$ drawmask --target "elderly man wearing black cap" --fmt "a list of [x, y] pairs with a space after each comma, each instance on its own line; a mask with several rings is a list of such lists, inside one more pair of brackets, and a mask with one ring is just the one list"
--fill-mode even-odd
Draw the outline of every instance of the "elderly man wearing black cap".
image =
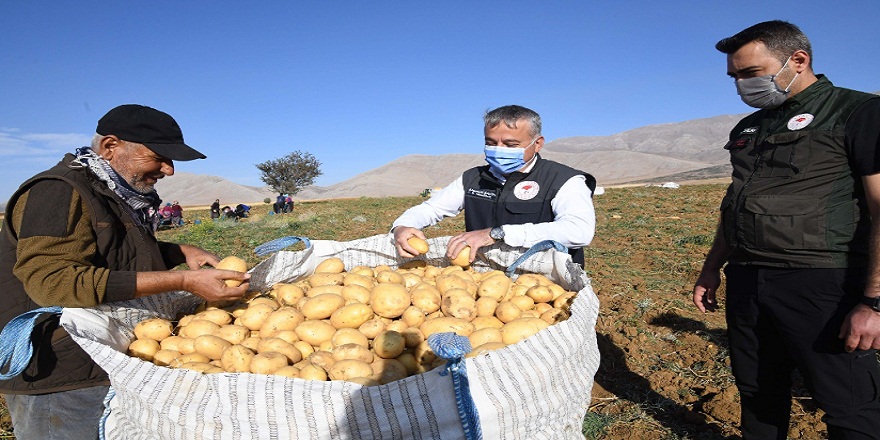
[[[210, 301], [243, 297], [248, 284], [228, 288], [224, 279], [247, 281], [248, 274], [200, 267], [219, 263], [219, 257], [197, 247], [160, 242], [154, 237], [148, 211], [160, 201], [153, 187], [158, 180], [174, 174], [174, 160], [186, 161], [206, 157], [185, 143], [180, 128], [170, 115], [142, 105], [121, 105], [100, 118], [92, 144], [64, 157], [60, 163], [23, 183], [8, 202], [0, 240], [0, 328], [23, 312], [47, 306], [84, 307], [183, 289]], [[96, 438], [109, 382], [107, 376], [60, 327], [57, 316], [43, 316], [36, 324], [32, 339], [35, 354], [22, 374], [0, 381], [0, 392], [4, 393], [17, 438]], [[185, 262], [191, 270], [179, 271], [168, 270]]]

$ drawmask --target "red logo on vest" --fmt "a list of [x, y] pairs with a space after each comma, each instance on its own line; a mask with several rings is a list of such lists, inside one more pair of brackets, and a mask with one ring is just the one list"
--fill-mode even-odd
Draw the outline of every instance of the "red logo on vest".
[[529, 200], [535, 197], [540, 192], [540, 187], [538, 183], [534, 181], [524, 181], [517, 184], [514, 189], [514, 194], [518, 199], [523, 200]]

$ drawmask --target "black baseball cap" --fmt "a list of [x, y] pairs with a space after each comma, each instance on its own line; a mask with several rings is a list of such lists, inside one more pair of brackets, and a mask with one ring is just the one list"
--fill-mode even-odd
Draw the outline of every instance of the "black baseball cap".
[[205, 155], [185, 144], [181, 129], [174, 119], [168, 114], [150, 107], [136, 104], [126, 104], [113, 108], [98, 121], [96, 132], [102, 136], [113, 135], [124, 141], [143, 144], [157, 154], [172, 160], [185, 161], [197, 159], [206, 159]]

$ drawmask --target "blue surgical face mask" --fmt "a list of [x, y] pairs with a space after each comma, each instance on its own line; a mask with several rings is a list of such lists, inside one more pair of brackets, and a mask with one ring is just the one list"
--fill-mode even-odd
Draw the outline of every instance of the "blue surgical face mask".
[[524, 148], [515, 147], [493, 146], [485, 145], [484, 150], [486, 160], [492, 169], [504, 175], [507, 175], [521, 169], [525, 164], [524, 156], [525, 150], [535, 143], [537, 139], [537, 136], [529, 145]]
[[766, 109], [772, 109], [780, 106], [788, 97], [791, 87], [800, 73], [797, 73], [785, 89], [781, 89], [774, 79], [785, 69], [790, 57], [776, 75], [766, 75], [757, 77], [740, 79], [735, 82], [738, 93], [744, 103], [752, 107]]

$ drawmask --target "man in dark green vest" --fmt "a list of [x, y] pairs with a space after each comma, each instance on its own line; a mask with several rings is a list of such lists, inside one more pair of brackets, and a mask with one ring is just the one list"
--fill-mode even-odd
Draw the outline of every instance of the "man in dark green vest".
[[880, 215], [880, 96], [835, 87], [825, 76], [813, 74], [811, 43], [798, 27], [778, 20], [757, 24], [717, 43], [716, 48], [727, 55], [727, 70], [745, 104], [761, 109], [743, 119], [731, 132], [727, 146], [733, 168], [732, 181], [723, 199], [718, 231], [693, 291], [693, 302], [703, 312], [714, 310], [723, 265], [726, 276], [726, 313], [732, 369], [741, 398], [743, 439], [786, 439], [791, 405], [791, 373], [798, 368], [813, 398], [823, 410], [830, 439], [880, 439], [880, 368], [875, 351], [880, 347], [880, 222], [870, 221]]
[[[180, 128], [170, 115], [144, 105], [122, 105], [111, 110], [99, 121], [91, 146], [66, 155], [58, 164], [23, 183], [8, 202], [0, 238], [0, 328], [23, 312], [49, 306], [87, 307], [172, 291], [188, 291], [210, 301], [240, 298], [249, 286], [228, 287], [225, 279], [247, 280], [247, 273], [199, 268], [219, 264], [219, 257], [195, 246], [157, 241], [151, 222], [151, 210], [161, 202], [153, 187], [158, 180], [174, 174], [174, 160], [188, 161], [206, 156], [185, 144]], [[42, 315], [33, 330], [34, 353], [25, 371], [0, 381], [0, 386], [11, 415], [15, 436], [20, 439], [55, 438], [79, 439], [96, 438], [109, 382], [107, 374], [74, 342], [59, 323], [58, 315]], [[192, 270], [167, 270], [184, 263]]]

